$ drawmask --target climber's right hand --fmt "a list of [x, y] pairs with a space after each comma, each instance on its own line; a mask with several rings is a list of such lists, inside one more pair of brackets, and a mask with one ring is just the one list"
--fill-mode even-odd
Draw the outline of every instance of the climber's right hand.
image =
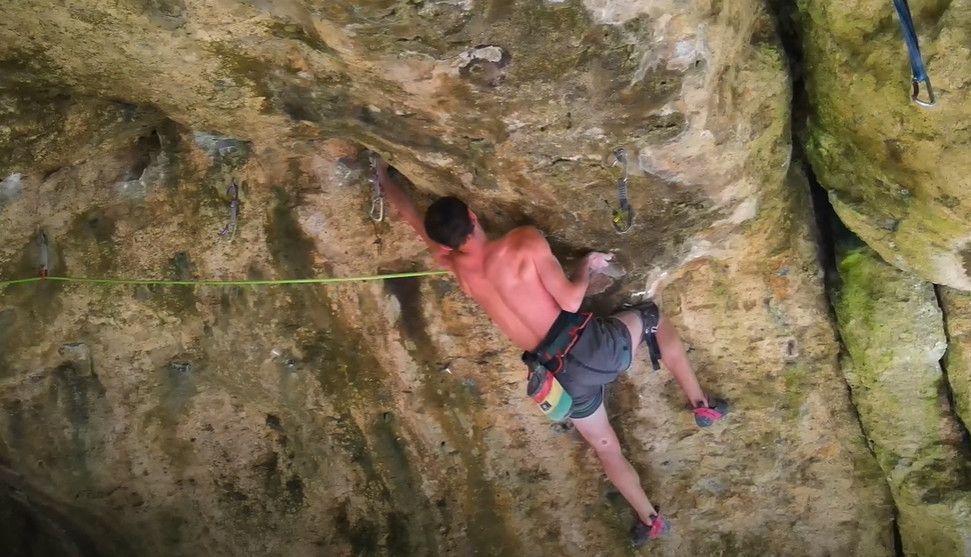
[[613, 255], [609, 253], [597, 252], [591, 252], [586, 255], [584, 259], [590, 273], [602, 270], [608, 267], [613, 257]]

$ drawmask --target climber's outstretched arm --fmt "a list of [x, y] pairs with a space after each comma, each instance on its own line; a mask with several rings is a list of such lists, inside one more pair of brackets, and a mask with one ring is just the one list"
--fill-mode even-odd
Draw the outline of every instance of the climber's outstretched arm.
[[379, 183], [385, 196], [397, 213], [408, 225], [412, 227], [426, 244], [439, 265], [451, 271], [451, 264], [448, 260], [448, 248], [433, 241], [426, 232], [423, 221], [411, 199], [396, 181], [389, 175], [387, 162], [379, 158], [375, 162], [375, 169]]

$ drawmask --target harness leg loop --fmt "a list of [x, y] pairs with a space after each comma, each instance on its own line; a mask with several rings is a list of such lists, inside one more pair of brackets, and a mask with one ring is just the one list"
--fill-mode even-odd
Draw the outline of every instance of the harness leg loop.
[[660, 312], [658, 306], [653, 302], [647, 302], [634, 308], [640, 315], [643, 327], [641, 340], [645, 343], [648, 349], [653, 369], [657, 372], [660, 368], [660, 363], [662, 355], [659, 343], [657, 337], [657, 331], [660, 319]]

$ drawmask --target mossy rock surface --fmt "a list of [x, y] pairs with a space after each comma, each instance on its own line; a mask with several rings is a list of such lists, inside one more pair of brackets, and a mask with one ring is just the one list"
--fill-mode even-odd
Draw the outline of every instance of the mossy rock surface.
[[870, 248], [860, 247], [841, 251], [837, 256], [841, 284], [833, 296], [840, 332], [847, 354], [843, 369], [864, 429], [877, 459], [886, 476], [899, 512], [900, 530], [906, 553], [914, 555], [965, 555], [971, 536], [971, 489], [963, 426], [958, 422], [944, 394], [948, 388], [940, 363], [947, 345], [943, 317], [932, 285], [886, 263]]
[[944, 314], [948, 340], [948, 348], [942, 363], [946, 371], [957, 414], [965, 425], [971, 423], [971, 294], [944, 287], [938, 287], [938, 294]]
[[965, 123], [971, 118], [971, 90], [965, 77], [971, 73], [968, 45], [971, 40], [971, 2], [964, 0], [942, 2], [935, 0], [909, 2], [929, 75], [938, 95], [938, 106], [927, 111], [910, 102], [911, 72], [898, 20], [891, 3], [880, 0], [830, 1], [799, 1], [809, 113], [805, 146], [819, 182], [830, 192], [830, 199], [841, 219], [890, 264], [910, 271], [928, 281], [971, 291], [971, 131]]

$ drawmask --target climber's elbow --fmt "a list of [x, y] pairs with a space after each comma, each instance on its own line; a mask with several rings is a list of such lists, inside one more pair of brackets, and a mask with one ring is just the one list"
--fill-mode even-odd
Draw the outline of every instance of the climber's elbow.
[[557, 301], [563, 311], [572, 312], [577, 312], [581, 307], [586, 288], [579, 285], [572, 285], [574, 286], [564, 293], [565, 295], [560, 297]]

